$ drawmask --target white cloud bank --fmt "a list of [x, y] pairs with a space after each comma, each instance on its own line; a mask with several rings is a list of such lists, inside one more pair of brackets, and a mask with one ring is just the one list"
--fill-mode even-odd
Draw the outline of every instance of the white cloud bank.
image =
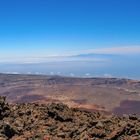
[[66, 56], [68, 57], [64, 56], [58, 56], [56, 57], [42, 57], [26, 58], [12, 58], [14, 59], [10, 58], [12, 59], [7, 58], [3, 59], [0, 59], [0, 65], [1, 63], [6, 64], [12, 63], [17, 64], [36, 64], [40, 63], [55, 62], [106, 62], [109, 60], [106, 58], [107, 59], [103, 58], [95, 58], [97, 57], [91, 58], [80, 58], [77, 56]]
[[[64, 53], [66, 55], [61, 55], [49, 56], [43, 57], [39, 56], [27, 58], [0, 58], [0, 64], [3, 63], [11, 63], [26, 64], [40, 63], [49, 62], [59, 62], [63, 61], [72, 62], [86, 62], [90, 61], [95, 62], [107, 62], [110, 60], [107, 58], [102, 58], [101, 55], [103, 54], [120, 55], [135, 55], [139, 54], [140, 56], [140, 46], [121, 46], [123, 47], [118, 46], [120, 47], [116, 47], [100, 48], [88, 50], [83, 50], [78, 52], [74, 52]], [[97, 54], [97, 55], [91, 58], [92, 57], [77, 57], [82, 54]], [[96, 56], [99, 54], [101, 56]]]
[[87, 53], [102, 54], [118, 54], [127, 55], [131, 55], [140, 54], [140, 46], [124, 46], [126, 47], [123, 46], [121, 47], [112, 47], [104, 48], [96, 49], [88, 50], [84, 50], [83, 53]]

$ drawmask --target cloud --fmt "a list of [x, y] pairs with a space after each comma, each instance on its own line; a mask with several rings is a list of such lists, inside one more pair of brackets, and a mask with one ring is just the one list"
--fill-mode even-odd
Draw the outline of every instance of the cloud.
[[111, 74], [105, 73], [103, 76], [106, 78], [112, 78], [113, 76]]
[[54, 75], [54, 72], [50, 72], [50, 75]]
[[140, 54], [140, 46], [124, 46], [120, 47], [112, 47], [97, 49], [87, 50], [83, 51], [83, 53], [87, 53], [102, 54], [118, 54], [131, 55]]
[[73, 77], [76, 75], [74, 73], [70, 73], [70, 76]]
[[6, 74], [22, 74], [19, 72], [3, 72]]
[[84, 75], [89, 76], [90, 76], [90, 73], [87, 73]]
[[76, 56], [56, 56], [58, 57], [54, 56], [44, 57], [24, 58], [7, 58], [0, 60], [0, 64], [10, 64], [8, 63], [17, 64], [37, 64], [41, 63], [54, 62], [106, 62], [109, 60], [106, 58], [101, 58], [97, 57], [96, 59], [96, 57], [92, 58], [88, 57], [87, 58], [83, 57], [78, 57], [78, 55], [74, 55]]
[[[23, 64], [34, 64], [50, 62], [99, 62], [107, 62], [111, 60], [107, 57], [103, 57], [100, 55], [104, 54], [119, 55], [135, 55], [140, 54], [140, 46], [120, 46], [118, 47], [114, 47], [100, 48], [88, 50], [83, 50], [75, 52], [71, 52], [63, 53], [66, 55], [56, 55], [43, 57], [39, 56], [34, 57], [30, 57], [12, 58], [1, 58], [0, 60], [0, 64], [4, 63], [4, 64], [8, 63]], [[93, 54], [93, 57], [90, 57], [92, 56], [87, 54]], [[86, 56], [88, 57], [84, 57], [84, 55]]]

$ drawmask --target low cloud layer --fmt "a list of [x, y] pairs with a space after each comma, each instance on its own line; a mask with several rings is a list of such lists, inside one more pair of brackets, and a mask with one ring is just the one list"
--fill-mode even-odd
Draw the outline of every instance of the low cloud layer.
[[123, 47], [113, 47], [105, 48], [97, 49], [87, 50], [83, 51], [83, 53], [87, 53], [102, 54], [118, 54], [127, 55], [131, 55], [140, 54], [140, 46], [127, 46]]
[[17, 63], [28, 64], [37, 63], [54, 62], [65, 62], [63, 61], [70, 62], [90, 62], [88, 61], [97, 62], [106, 62], [110, 61], [110, 57], [103, 56], [104, 54], [113, 55], [139, 55], [140, 53], [140, 46], [125, 46], [121, 47], [115, 47], [103, 48], [88, 50], [84, 50], [77, 52], [69, 53], [69, 56], [68, 54], [62, 55], [51, 56], [41, 57], [42, 56], [20, 58], [2, 58], [0, 59], [0, 63]]

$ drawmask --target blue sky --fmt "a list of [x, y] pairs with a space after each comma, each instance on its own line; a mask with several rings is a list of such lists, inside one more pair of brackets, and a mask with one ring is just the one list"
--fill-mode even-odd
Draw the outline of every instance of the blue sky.
[[0, 0], [0, 72], [9, 73], [57, 74], [72, 76], [76, 76], [119, 77], [138, 79], [140, 79], [140, 62], [139, 64], [140, 56], [140, 0]]
[[111, 53], [112, 47], [118, 52], [120, 51], [125, 53], [125, 50], [130, 50], [129, 53], [133, 50], [132, 53], [138, 52], [140, 53], [140, 1], [138, 0], [0, 0], [0, 58], [7, 58], [30, 57], [43, 57], [55, 55], [64, 55], [86, 53], [94, 53], [99, 52], [104, 53], [105, 48], [107, 50], [106, 53]]

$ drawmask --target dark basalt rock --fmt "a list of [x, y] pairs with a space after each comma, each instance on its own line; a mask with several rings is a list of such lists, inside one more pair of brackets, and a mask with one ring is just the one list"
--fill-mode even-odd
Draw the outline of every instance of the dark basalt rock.
[[15, 135], [18, 134], [18, 131], [15, 129], [9, 124], [4, 124], [1, 126], [2, 132], [1, 130], [1, 134], [4, 134], [6, 137], [11, 138]]
[[140, 118], [135, 115], [123, 116], [124, 117], [110, 116], [104, 115], [97, 112], [93, 113], [87, 111], [83, 111], [76, 109], [72, 109], [65, 105], [60, 103], [58, 104], [53, 103], [47, 105], [31, 103], [18, 104], [8, 105], [5, 101], [5, 97], [0, 97], [0, 114], [1, 118], [0, 123], [0, 140], [64, 140], [92, 140], [90, 139], [99, 140], [130, 140], [128, 139], [136, 140], [140, 140]]
[[1, 120], [5, 117], [7, 117], [10, 113], [9, 105], [5, 102], [6, 98], [7, 97], [0, 97], [0, 120]]
[[73, 120], [71, 116], [72, 116], [72, 111], [68, 108], [69, 107], [65, 105], [60, 103], [61, 104], [54, 104], [54, 103], [48, 106], [48, 108], [49, 111], [48, 112], [49, 117], [53, 118], [57, 121], [64, 122], [71, 122]]

